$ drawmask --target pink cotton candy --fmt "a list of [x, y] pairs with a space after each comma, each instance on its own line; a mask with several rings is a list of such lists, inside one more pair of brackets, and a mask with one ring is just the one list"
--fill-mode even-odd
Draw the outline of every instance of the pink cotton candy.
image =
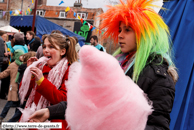
[[147, 122], [148, 115], [150, 115], [152, 111], [151, 107], [145, 97], [143, 92], [129, 77], [125, 75], [118, 62], [115, 58], [108, 54], [104, 52], [102, 52], [91, 46], [83, 46], [79, 54], [81, 63], [75, 63], [71, 65], [69, 73], [69, 78], [66, 83], [67, 89], [67, 101], [66, 120], [71, 129], [72, 130], [144, 130]]

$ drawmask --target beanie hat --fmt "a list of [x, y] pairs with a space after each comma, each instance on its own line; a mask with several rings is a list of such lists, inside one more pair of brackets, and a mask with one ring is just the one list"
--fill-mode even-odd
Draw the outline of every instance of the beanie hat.
[[18, 49], [18, 50], [15, 51], [14, 54], [13, 58], [15, 61], [17, 65], [21, 65], [22, 63], [19, 58], [23, 53], [24, 55], [24, 52], [23, 51]]
[[15, 33], [14, 37], [16, 41], [20, 41], [24, 40], [24, 34], [22, 33]]

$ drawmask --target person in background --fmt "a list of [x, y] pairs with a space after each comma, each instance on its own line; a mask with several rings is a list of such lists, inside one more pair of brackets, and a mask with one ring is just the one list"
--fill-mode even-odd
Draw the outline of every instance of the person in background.
[[[9, 54], [7, 52], [7, 47], [5, 42], [7, 41], [7, 36], [6, 32], [2, 31], [0, 31], [0, 46], [1, 44], [0, 49], [0, 72], [2, 72], [7, 69], [8, 65], [8, 63], [3, 63], [3, 59], [5, 56], [9, 57]], [[5, 78], [1, 80], [0, 79], [1, 83], [0, 98], [4, 99], [8, 99], [7, 98], [8, 91], [10, 78], [9, 76]], [[2, 87], [3, 86], [5, 87]]]
[[40, 45], [40, 40], [36, 38], [35, 37], [35, 33], [32, 31], [27, 31], [26, 36], [26, 38], [28, 42], [27, 41], [28, 46], [28, 50], [31, 51], [35, 51], [35, 53]]
[[6, 40], [7, 36], [6, 32], [0, 30], [0, 47], [1, 45], [0, 50], [0, 73], [2, 69], [3, 59], [5, 51], [4, 44], [4, 43]]
[[[20, 65], [18, 69], [17, 75], [15, 81], [18, 85], [18, 87], [23, 77], [24, 71], [25, 71], [27, 67], [27, 63], [28, 59], [32, 58], [30, 57], [34, 57], [36, 56], [36, 52], [30, 51], [29, 52], [24, 54], [20, 56], [20, 61], [21, 61], [24, 63]], [[17, 108], [16, 107], [15, 113], [11, 119], [10, 118], [8, 122], [15, 122], [19, 121], [20, 118], [22, 114], [20, 110]], [[20, 108], [24, 109], [25, 105], [26, 105], [26, 101], [24, 101], [24, 103], [19, 106]]]
[[73, 36], [73, 37], [76, 41], [77, 44], [76, 44], [75, 48], [77, 53], [79, 53], [79, 51], [81, 48], [78, 41], [77, 37]]
[[12, 55], [11, 50], [13, 49], [12, 46], [12, 42], [13, 36], [9, 36], [10, 40], [6, 42], [7, 48], [8, 53], [10, 61], [9, 64], [11, 63], [12, 59]]
[[22, 33], [15, 33], [13, 38], [11, 42], [13, 43], [12, 46], [13, 46], [11, 50], [12, 55], [14, 52], [14, 51], [19, 50], [17, 49], [24, 51], [22, 52], [27, 53], [28, 52], [28, 48], [27, 47], [24, 40], [24, 34]]
[[105, 48], [103, 46], [98, 43], [98, 37], [96, 35], [92, 35], [90, 38], [90, 41], [91, 45], [92, 45], [98, 49], [98, 50], [103, 51], [105, 52]]
[[6, 116], [8, 112], [11, 107], [17, 107], [19, 103], [18, 100], [19, 100], [18, 95], [18, 85], [15, 81], [17, 74], [18, 68], [22, 63], [19, 59], [19, 57], [23, 54], [25, 53], [21, 50], [16, 50], [14, 53], [14, 57], [12, 57], [16, 60], [15, 61], [9, 65], [7, 69], [0, 73], [0, 79], [6, 78], [6, 77], [10, 75], [10, 83], [7, 102], [0, 115], [0, 125], [2, 121]]
[[[39, 47], [37, 51], [36, 56], [38, 59], [42, 57], [43, 55], [44, 57], [43, 53], [43, 50], [42, 45], [45, 43], [42, 43]], [[42, 41], [44, 41], [46, 37], [46, 35], [45, 33], [42, 37]]]

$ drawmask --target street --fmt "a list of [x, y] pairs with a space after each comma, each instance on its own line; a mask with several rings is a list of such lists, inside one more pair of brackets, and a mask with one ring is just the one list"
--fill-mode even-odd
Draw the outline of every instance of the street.
[[[10, 108], [10, 109], [7, 115], [4, 119], [3, 122], [5, 122], [9, 120], [14, 114], [15, 112], [15, 108]], [[0, 113], [2, 111], [7, 101], [7, 100], [0, 99]], [[2, 130], [1, 127], [0, 125], [0, 130]]]

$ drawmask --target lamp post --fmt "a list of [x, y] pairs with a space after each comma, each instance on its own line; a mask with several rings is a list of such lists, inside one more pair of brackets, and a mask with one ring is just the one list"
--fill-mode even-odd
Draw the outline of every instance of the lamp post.
[[35, 0], [35, 5], [34, 10], [33, 17], [32, 30], [34, 33], [34, 29], [36, 17], [37, 4], [38, 0]]

